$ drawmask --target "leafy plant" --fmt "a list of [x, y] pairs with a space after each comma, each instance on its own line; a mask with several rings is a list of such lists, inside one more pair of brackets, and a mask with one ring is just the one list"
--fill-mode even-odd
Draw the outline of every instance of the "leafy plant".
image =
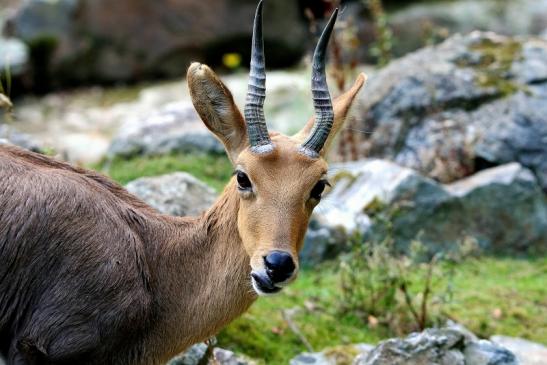
[[395, 253], [393, 237], [389, 234], [381, 241], [363, 241], [362, 235], [356, 234], [352, 239], [352, 252], [341, 260], [339, 275], [341, 294], [338, 308], [343, 313], [352, 312], [371, 326], [384, 325], [397, 336], [444, 322], [446, 315], [443, 307], [453, 299], [453, 280], [458, 263], [467, 257], [474, 254], [477, 246], [476, 241], [471, 238], [464, 238], [458, 251], [450, 253], [437, 253], [431, 256], [418, 238], [412, 243], [408, 254]]
[[376, 57], [379, 66], [384, 66], [388, 64], [393, 57], [392, 51], [393, 47], [393, 34], [387, 22], [387, 16], [382, 3], [382, 0], [363, 0], [365, 5], [369, 9], [374, 24], [374, 28], [376, 35], [376, 40], [371, 49], [372, 55]]
[[13, 104], [9, 96], [11, 92], [11, 72], [9, 62], [6, 65], [4, 70], [0, 72], [0, 121], [2, 121], [1, 116], [5, 115], [7, 121], [11, 121], [12, 116]]

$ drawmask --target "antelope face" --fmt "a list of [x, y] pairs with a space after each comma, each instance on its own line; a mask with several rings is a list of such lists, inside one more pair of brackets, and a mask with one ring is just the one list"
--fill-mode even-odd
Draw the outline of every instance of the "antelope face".
[[361, 74], [351, 89], [331, 102], [325, 75], [325, 59], [326, 49], [337, 15], [337, 10], [332, 16], [319, 41], [313, 57], [312, 74], [312, 92], [316, 115], [308, 121], [302, 130], [292, 137], [268, 132], [263, 111], [265, 95], [265, 72], [262, 33], [262, 2], [260, 2], [255, 16], [248, 93], [243, 116], [235, 104], [229, 90], [209, 67], [195, 62], [189, 68], [187, 77], [193, 104], [206, 125], [224, 145], [235, 170], [234, 177], [236, 188], [240, 198], [238, 217], [238, 230], [245, 249], [250, 258], [251, 274], [250, 281], [258, 295], [275, 294], [296, 277], [298, 270], [298, 256], [313, 208], [318, 204], [326, 184], [327, 163], [324, 158], [336, 134], [342, 126], [352, 102], [366, 80], [366, 76]]
[[271, 141], [275, 148], [270, 154], [256, 154], [249, 148], [240, 153], [236, 162], [235, 178], [240, 199], [240, 207], [238, 217], [238, 228], [245, 248], [250, 257], [252, 285], [259, 294], [269, 294], [277, 292], [296, 277], [298, 270], [298, 257], [311, 213], [320, 200], [323, 192], [328, 183], [326, 179], [327, 163], [321, 158], [311, 158], [299, 152], [300, 142], [282, 135], [271, 135]]

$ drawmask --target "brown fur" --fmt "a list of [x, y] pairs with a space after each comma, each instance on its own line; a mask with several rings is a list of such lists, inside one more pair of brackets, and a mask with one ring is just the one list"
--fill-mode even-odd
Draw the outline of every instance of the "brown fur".
[[241, 115], [227, 89], [207, 66], [193, 64], [189, 71], [189, 85], [196, 108], [206, 124], [223, 142], [235, 166], [246, 171], [256, 190], [254, 197], [240, 195], [233, 178], [213, 207], [198, 218], [179, 218], [161, 215], [105, 176], [14, 147], [0, 145], [0, 353], [6, 355], [9, 365], [70, 364], [94, 365], [103, 364], [161, 364], [190, 345], [209, 337], [246, 310], [257, 297], [250, 283], [250, 271], [263, 265], [263, 256], [272, 249], [282, 249], [297, 257], [314, 203], [309, 201], [310, 190], [327, 170], [324, 159], [314, 160], [298, 153], [298, 140], [277, 134], [272, 134], [275, 151], [267, 155], [255, 155], [248, 150]]

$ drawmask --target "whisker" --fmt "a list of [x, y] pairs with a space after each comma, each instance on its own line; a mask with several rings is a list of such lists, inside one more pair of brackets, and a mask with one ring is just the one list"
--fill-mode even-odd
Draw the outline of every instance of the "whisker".
[[358, 132], [364, 134], [368, 134], [370, 135], [374, 133], [373, 131], [368, 131], [355, 128], [349, 127], [343, 127], [342, 129]]

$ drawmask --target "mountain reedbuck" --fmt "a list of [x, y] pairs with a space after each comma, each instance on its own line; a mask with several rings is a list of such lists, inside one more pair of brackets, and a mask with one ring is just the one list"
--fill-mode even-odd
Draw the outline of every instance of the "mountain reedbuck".
[[298, 271], [298, 255], [312, 210], [319, 202], [326, 184], [327, 164], [324, 157], [343, 121], [353, 100], [365, 81], [363, 73], [351, 89], [331, 103], [325, 77], [325, 53], [337, 13], [333, 14], [320, 39], [313, 57], [312, 90], [316, 114], [299, 133], [291, 137], [268, 132], [264, 118], [265, 78], [262, 32], [262, 7], [260, 3], [255, 16], [250, 77], [244, 118], [234, 103], [231, 93], [210, 68], [196, 62], [190, 66], [187, 77], [193, 103], [204, 123], [222, 142], [235, 169], [234, 176], [212, 208], [199, 217], [173, 217], [160, 214], [107, 178], [95, 172], [71, 166], [39, 154], [8, 146], [0, 147], [0, 351], [10, 365], [67, 364], [161, 364], [190, 345], [208, 338], [247, 309], [259, 295], [274, 294], [295, 279]]

